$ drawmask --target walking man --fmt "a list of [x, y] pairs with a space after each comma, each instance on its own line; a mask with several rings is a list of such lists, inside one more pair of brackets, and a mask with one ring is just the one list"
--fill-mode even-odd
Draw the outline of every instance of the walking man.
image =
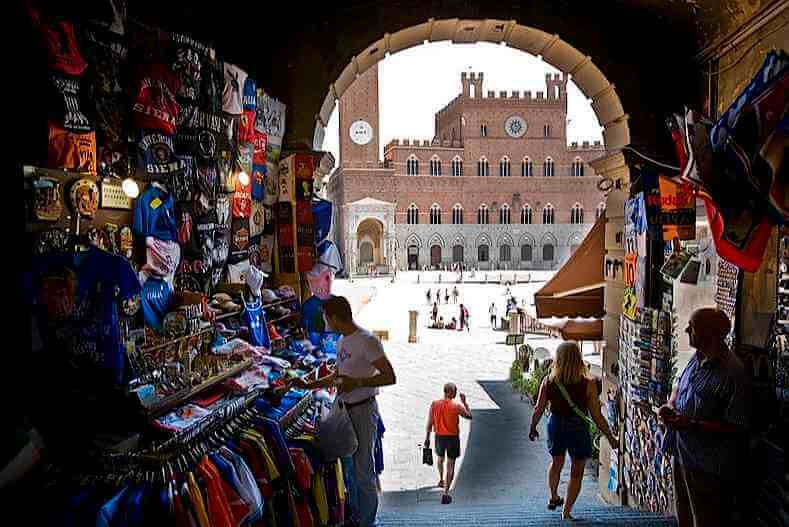
[[492, 303], [490, 308], [489, 310], [491, 326], [492, 329], [496, 329], [496, 308], [495, 303]]
[[429, 304], [431, 303], [431, 290], [428, 288], [426, 295], [428, 305]]
[[343, 335], [337, 345], [337, 367], [335, 372], [313, 382], [306, 382], [301, 377], [292, 381], [295, 386], [305, 389], [325, 388], [331, 386], [338, 386], [337, 404], [343, 405], [347, 410], [357, 437], [358, 447], [353, 457], [358, 496], [360, 527], [375, 527], [378, 506], [377, 477], [375, 470], [374, 447], [378, 430], [379, 413], [376, 398], [380, 387], [396, 384], [395, 373], [379, 339], [367, 330], [360, 327], [354, 322], [350, 305], [345, 297], [332, 296], [324, 305], [325, 317], [331, 329]]
[[[472, 416], [466, 400], [465, 394], [460, 393], [460, 404], [453, 400], [457, 395], [457, 388], [455, 384], [448, 383], [444, 385], [444, 398], [433, 402], [429, 412], [426, 430], [425, 446], [429, 446], [431, 432], [435, 431], [435, 448], [437, 456], [437, 465], [440, 479], [438, 485], [444, 489], [441, 504], [449, 504], [452, 500], [449, 492], [454, 476], [455, 461], [460, 455], [459, 420], [460, 416], [470, 420]], [[444, 460], [446, 456], [446, 478], [444, 474]]]
[[453, 303], [457, 304], [459, 296], [459, 292], [457, 286], [454, 286], [452, 294], [453, 298]]
[[437, 303], [434, 303], [433, 306], [432, 315], [433, 325], [435, 325], [437, 321], [438, 315], [438, 308]]
[[689, 344], [697, 350], [682, 374], [667, 404], [658, 409], [658, 416], [668, 429], [663, 446], [665, 452], [674, 456], [673, 470], [675, 490], [674, 495], [679, 527], [700, 527], [710, 525], [744, 525], [744, 519], [733, 520], [737, 511], [732, 510], [731, 505], [735, 500], [732, 490], [741, 487], [743, 472], [742, 460], [746, 460], [747, 436], [751, 405], [750, 383], [743, 364], [727, 346], [724, 341], [730, 330], [730, 321], [725, 313], [715, 308], [703, 308], [694, 312], [688, 324]]

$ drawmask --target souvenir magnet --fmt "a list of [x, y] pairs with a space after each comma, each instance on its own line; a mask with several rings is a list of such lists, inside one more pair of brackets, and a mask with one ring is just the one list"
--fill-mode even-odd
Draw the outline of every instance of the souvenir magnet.
[[120, 250], [122, 255], [127, 259], [131, 259], [133, 254], [133, 234], [131, 228], [128, 226], [123, 226], [120, 231]]
[[70, 193], [70, 199], [73, 209], [81, 216], [88, 217], [92, 217], [98, 209], [99, 203], [99, 189], [95, 182], [90, 179], [84, 178], [77, 181], [72, 185]]

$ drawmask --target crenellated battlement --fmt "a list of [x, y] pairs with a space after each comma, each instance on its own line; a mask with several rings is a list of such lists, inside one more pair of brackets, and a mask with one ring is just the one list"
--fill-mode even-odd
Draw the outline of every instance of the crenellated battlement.
[[432, 140], [412, 138], [399, 138], [397, 139], [393, 139], [385, 145], [384, 152], [396, 148], [424, 148], [428, 147], [451, 148], [455, 148], [459, 149], [463, 147], [461, 140], [445, 140], [441, 141], [437, 139]]
[[605, 146], [603, 145], [601, 141], [597, 140], [592, 143], [588, 141], [584, 141], [579, 144], [578, 142], [571, 142], [567, 149], [567, 150], [571, 152], [582, 151], [601, 151], [605, 150]]

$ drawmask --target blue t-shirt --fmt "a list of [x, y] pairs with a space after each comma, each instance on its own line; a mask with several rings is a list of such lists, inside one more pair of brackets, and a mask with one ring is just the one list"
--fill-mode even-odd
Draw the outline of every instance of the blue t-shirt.
[[46, 254], [36, 258], [33, 264], [34, 290], [40, 325], [44, 332], [46, 349], [55, 361], [67, 364], [80, 374], [90, 377], [97, 370], [116, 384], [121, 384], [125, 379], [125, 351], [122, 346], [119, 327], [119, 304], [140, 294], [140, 284], [136, 275], [126, 259], [91, 246], [86, 252], [66, 252]]
[[163, 241], [178, 241], [177, 227], [174, 208], [175, 204], [173, 195], [151, 184], [135, 202], [133, 222], [133, 231], [142, 237], [151, 236]]
[[305, 301], [302, 307], [302, 316], [305, 328], [308, 334], [311, 333], [323, 333], [325, 330], [325, 323], [323, 317], [325, 301], [313, 295], [309, 299]]
[[312, 210], [316, 244], [321, 242], [328, 237], [331, 227], [332, 219], [333, 205], [331, 202], [324, 200], [321, 200], [312, 202]]
[[158, 278], [150, 277], [144, 284], [142, 288], [141, 305], [146, 324], [158, 332], [162, 332], [162, 323], [172, 303], [174, 294], [173, 288], [166, 280]]
[[265, 164], [254, 164], [252, 174], [252, 187], [251, 191], [252, 199], [256, 201], [263, 201], [266, 195], [265, 186], [265, 177], [267, 173], [267, 168]]

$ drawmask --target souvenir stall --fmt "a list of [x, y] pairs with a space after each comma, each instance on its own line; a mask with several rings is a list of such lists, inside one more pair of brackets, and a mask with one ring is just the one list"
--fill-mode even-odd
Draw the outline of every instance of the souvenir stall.
[[614, 313], [615, 292], [621, 287], [620, 317], [616, 325], [606, 323], [609, 340], [614, 327], [618, 338], [603, 360], [607, 391], [621, 439], [619, 452], [607, 451], [600, 487], [625, 504], [649, 511], [671, 512], [673, 508], [671, 461], [661, 451], [665, 429], [657, 420], [656, 410], [667, 401], [676, 380], [694, 351], [683, 334], [691, 313], [699, 307], [717, 306], [729, 315], [733, 327], [727, 341], [752, 378], [753, 395], [748, 472], [742, 475], [742, 481], [762, 482], [757, 486], [745, 485], [734, 490], [737, 502], [756, 504], [749, 516], [772, 526], [789, 507], [780, 500], [788, 490], [785, 468], [787, 339], [789, 312], [784, 306], [789, 292], [786, 227], [789, 216], [789, 164], [785, 163], [789, 75], [789, 58], [784, 51], [765, 51], [763, 62], [718, 119], [712, 120], [689, 108], [667, 119], [667, 131], [675, 142], [676, 160], [661, 163], [632, 149], [623, 153], [627, 173], [617, 189], [611, 180], [609, 200], [620, 199], [625, 213], [621, 220], [612, 214], [606, 234], [606, 312]]
[[29, 19], [39, 39], [55, 104], [49, 109], [49, 135], [31, 139], [48, 144], [47, 159], [30, 160], [21, 170], [26, 192], [26, 224], [34, 254], [28, 280], [33, 313], [34, 345], [31, 356], [50, 392], [68, 404], [61, 415], [43, 414], [37, 424], [57, 463], [48, 483], [52, 500], [45, 520], [52, 524], [110, 524], [119, 518], [139, 524], [342, 526], [353, 517], [353, 486], [347, 461], [327, 458], [318, 443], [321, 419], [332, 406], [333, 394], [290, 389], [289, 378], [326, 376], [335, 361], [338, 336], [325, 327], [322, 310], [335, 274], [343, 269], [337, 250], [328, 239], [334, 206], [313, 194], [313, 178], [330, 170], [333, 159], [317, 152], [282, 153], [286, 106], [267, 94], [242, 67], [222, 60], [221, 52], [184, 34], [149, 27], [116, 11], [115, 21], [72, 21], [30, 8]]

